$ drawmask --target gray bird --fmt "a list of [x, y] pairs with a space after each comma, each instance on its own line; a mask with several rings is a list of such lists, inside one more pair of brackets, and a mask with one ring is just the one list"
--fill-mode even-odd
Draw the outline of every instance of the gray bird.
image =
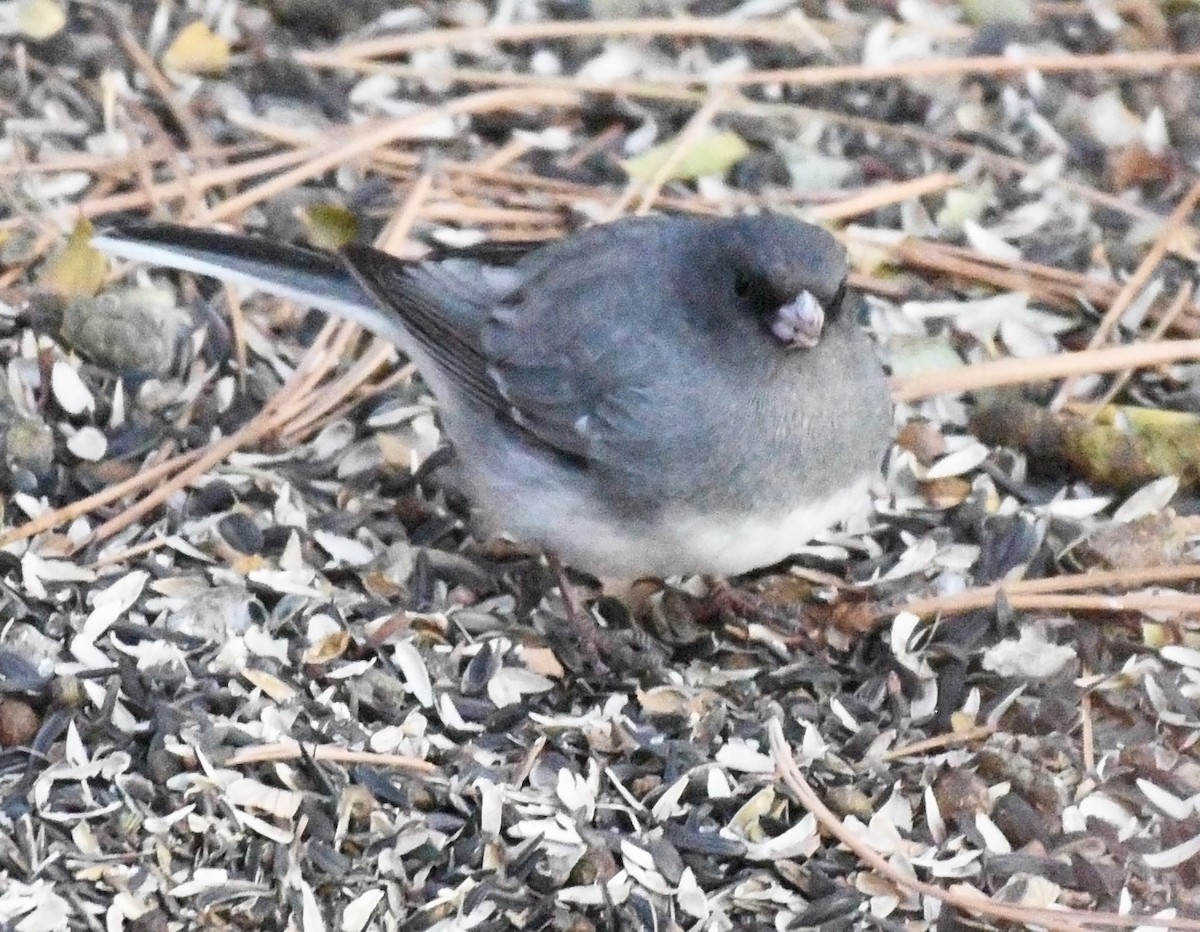
[[845, 293], [848, 258], [832, 236], [819, 228], [777, 215], [726, 218], [658, 217], [621, 219], [529, 250], [509, 265], [481, 261], [476, 252], [410, 263], [363, 245], [347, 245], [337, 256], [255, 238], [166, 225], [122, 226], [92, 240], [105, 253], [244, 283], [354, 321], [398, 346], [414, 362], [438, 401], [445, 432], [457, 450], [465, 486], [484, 534], [507, 533], [595, 576], [620, 579], [697, 573], [730, 575], [777, 563], [833, 525], [862, 511], [891, 437], [891, 405], [885, 375]]

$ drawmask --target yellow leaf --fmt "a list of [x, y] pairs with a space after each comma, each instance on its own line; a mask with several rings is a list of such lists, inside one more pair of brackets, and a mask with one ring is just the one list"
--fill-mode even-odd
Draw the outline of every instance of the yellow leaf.
[[301, 216], [307, 229], [309, 241], [313, 246], [330, 251], [336, 251], [356, 237], [359, 229], [357, 217], [344, 207], [332, 204], [319, 204], [309, 207]]
[[27, 38], [36, 41], [44, 41], [59, 32], [67, 22], [66, 12], [60, 0], [21, 0], [15, 12], [15, 24], [19, 32]]
[[967, 221], [979, 221], [994, 201], [994, 188], [991, 180], [987, 179], [981, 184], [970, 187], [952, 189], [946, 192], [942, 208], [938, 211], [935, 220], [943, 232], [951, 235], [961, 233]]
[[94, 296], [99, 290], [108, 274], [109, 263], [106, 257], [92, 247], [90, 242], [94, 231], [93, 225], [87, 219], [80, 219], [76, 225], [65, 247], [44, 269], [40, 279], [42, 286], [66, 298]]
[[1034, 13], [1030, 0], [963, 0], [962, 7], [967, 19], [976, 26], [991, 24], [1026, 24], [1032, 20]]
[[1158, 649], [1172, 642], [1171, 633], [1165, 626], [1157, 622], [1142, 621], [1142, 639], [1144, 646], [1154, 649]]
[[[709, 175], [722, 174], [751, 151], [750, 147], [742, 138], [731, 130], [710, 135], [696, 143], [687, 150], [671, 170], [667, 180], [692, 180]], [[630, 177], [645, 182], [654, 177], [668, 159], [673, 158], [678, 143], [671, 141], [653, 147], [639, 155], [625, 161], [623, 166]]]
[[197, 21], [184, 28], [176, 37], [162, 57], [162, 66], [167, 69], [192, 74], [220, 74], [226, 70], [230, 57], [229, 43], [215, 34], [202, 22]]

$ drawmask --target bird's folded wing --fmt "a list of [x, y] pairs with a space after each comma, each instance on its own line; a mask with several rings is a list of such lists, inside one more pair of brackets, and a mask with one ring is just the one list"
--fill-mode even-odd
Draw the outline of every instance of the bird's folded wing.
[[609, 314], [612, 283], [593, 291], [587, 268], [604, 271], [604, 263], [562, 267], [563, 277], [524, 279], [506, 269], [497, 281], [498, 270], [458, 260], [407, 265], [364, 247], [348, 247], [343, 253], [362, 285], [397, 315], [432, 362], [460, 393], [521, 429], [527, 439], [584, 467], [600, 464], [617, 454], [630, 414], [653, 370], [643, 337], [624, 314]]
[[343, 260], [364, 289], [372, 295], [383, 313], [393, 315], [406, 338], [398, 342], [402, 349], [419, 351], [439, 372], [424, 374], [436, 390], [439, 384], [446, 384], [458, 400], [469, 401], [481, 409], [504, 413], [506, 402], [490, 374], [488, 364], [479, 342], [479, 329], [494, 304], [502, 297], [489, 286], [484, 268], [465, 264], [407, 263], [369, 246], [350, 244], [342, 249]]
[[439, 372], [426, 374], [432, 383], [448, 384], [459, 398], [511, 422], [533, 442], [582, 465], [625, 462], [636, 440], [646, 386], [658, 377], [642, 321], [635, 320], [641, 306], [621, 257], [621, 239], [599, 227], [534, 254], [522, 273], [520, 261], [531, 244], [508, 246], [499, 267], [474, 261], [481, 251], [459, 251], [440, 262], [407, 263], [367, 246], [348, 245], [340, 256], [248, 236], [157, 223], [121, 225], [95, 235], [92, 244], [108, 254], [242, 283], [354, 321], [410, 353], [417, 349]]

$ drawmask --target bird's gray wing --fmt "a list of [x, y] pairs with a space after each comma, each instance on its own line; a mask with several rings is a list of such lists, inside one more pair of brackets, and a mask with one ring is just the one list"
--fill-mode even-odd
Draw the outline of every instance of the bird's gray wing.
[[[340, 256], [252, 237], [163, 224], [127, 224], [98, 233], [92, 243], [111, 254], [241, 282], [354, 321], [394, 343], [419, 362], [433, 390], [453, 393], [455, 401], [498, 416], [553, 453], [584, 464], [622, 462], [622, 444], [646, 416], [642, 401], [656, 368], [654, 310], [662, 305], [661, 285], [652, 261], [659, 224], [643, 221], [635, 226], [619, 221], [532, 250], [534, 243], [508, 245], [500, 256], [488, 251], [442, 252], [440, 261], [408, 263], [366, 246], [347, 245]], [[501, 260], [499, 266], [476, 260]]]
[[465, 398], [511, 422], [535, 442], [584, 466], [619, 460], [619, 439], [634, 421], [655, 368], [644, 329], [653, 324], [640, 313], [655, 300], [653, 274], [628, 275], [628, 260], [643, 257], [638, 244], [623, 236], [585, 232], [563, 247], [556, 243], [530, 255], [531, 262], [509, 271], [458, 260], [409, 265], [366, 247], [348, 247], [342, 252], [362, 286], [399, 317], [430, 359]]
[[512, 417], [543, 442], [575, 455], [594, 466], [616, 468], [635, 464], [641, 434], [655, 429], [654, 407], [648, 403], [678, 347], [673, 345], [680, 315], [662, 313], [670, 292], [664, 292], [663, 262], [656, 267], [659, 233], [658, 224], [627, 225], [620, 222], [593, 228], [531, 254], [521, 268], [526, 277], [521, 288], [494, 309], [483, 325], [480, 340], [492, 379], [508, 403]]
[[435, 391], [453, 392], [454, 398], [442, 398], [443, 403], [466, 402], [480, 409], [504, 414], [507, 403], [491, 375], [479, 339], [480, 329], [495, 303], [501, 299], [503, 290], [497, 276], [512, 277], [506, 272], [462, 260], [428, 263], [407, 263], [374, 248], [351, 243], [342, 249], [342, 258], [359, 284], [373, 296], [381, 312], [397, 322], [407, 338], [397, 343], [420, 363], [436, 367], [436, 372], [422, 371]]

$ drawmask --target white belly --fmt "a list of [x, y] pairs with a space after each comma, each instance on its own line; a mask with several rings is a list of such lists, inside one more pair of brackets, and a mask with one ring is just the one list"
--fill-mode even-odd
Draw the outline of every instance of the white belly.
[[872, 476], [859, 477], [830, 498], [776, 514], [712, 514], [678, 513], [663, 516], [654, 526], [620, 526], [579, 512], [558, 540], [543, 542], [567, 563], [598, 576], [616, 579], [693, 574], [735, 575], [778, 563], [836, 524], [867, 514]]
[[681, 550], [689, 554], [702, 572], [724, 575], [734, 575], [779, 562], [835, 525], [866, 514], [870, 505], [869, 492], [872, 477], [863, 477], [844, 488], [830, 498], [777, 515], [763, 516], [748, 515], [728, 516], [680, 516], [668, 523]]

